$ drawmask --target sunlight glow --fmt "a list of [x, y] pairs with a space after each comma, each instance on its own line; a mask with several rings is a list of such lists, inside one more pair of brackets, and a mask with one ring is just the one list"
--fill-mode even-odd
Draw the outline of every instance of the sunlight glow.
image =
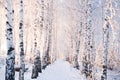
[[60, 0], [61, 3], [63, 3], [63, 0]]

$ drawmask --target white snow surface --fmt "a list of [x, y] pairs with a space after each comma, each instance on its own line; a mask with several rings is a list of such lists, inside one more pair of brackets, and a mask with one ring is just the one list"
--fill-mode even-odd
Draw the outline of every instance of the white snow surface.
[[[31, 79], [32, 65], [27, 65], [26, 67], [30, 68], [29, 69], [26, 73], [25, 71], [25, 80], [83, 80], [81, 74], [80, 76], [80, 72], [76, 69], [72, 67], [69, 63], [63, 60], [58, 60], [56, 61], [52, 64], [48, 66], [44, 71], [43, 69], [43, 72], [38, 75], [40, 76], [36, 79]], [[119, 72], [111, 71], [108, 70], [108, 80], [120, 80], [120, 74]], [[6, 80], [4, 79], [5, 77], [5, 66], [1, 65], [0, 66], [0, 80]], [[16, 79], [14, 80], [18, 80], [19, 76], [19, 73], [17, 72], [15, 73], [15, 77]]]
[[54, 64], [47, 67], [46, 70], [44, 70], [42, 74], [39, 75], [42, 76], [37, 79], [39, 80], [81, 80], [80, 74], [79, 74], [78, 70], [75, 69], [71, 67], [69, 63], [62, 60], [57, 60]]

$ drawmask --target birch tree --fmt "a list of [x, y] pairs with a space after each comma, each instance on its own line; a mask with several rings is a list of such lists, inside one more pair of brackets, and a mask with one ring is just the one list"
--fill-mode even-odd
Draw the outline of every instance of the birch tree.
[[[104, 16], [104, 20], [102, 21], [104, 21], [103, 30], [103, 44], [104, 48], [103, 61], [103, 65], [102, 63], [103, 67], [102, 65], [102, 71], [101, 80], [107, 80], [107, 66], [108, 56], [109, 44], [109, 40], [110, 34], [109, 36], [110, 29], [112, 22], [111, 24], [111, 20], [113, 16], [112, 11], [114, 10], [111, 10], [111, 6], [112, 6], [111, 0], [106, 0], [106, 4]], [[104, 10], [104, 9], [103, 8], [103, 10]]]
[[15, 71], [14, 67], [15, 61], [15, 51], [13, 39], [13, 30], [14, 24], [13, 26], [14, 17], [13, 19], [14, 14], [13, 5], [13, 0], [6, 0], [7, 4], [6, 11], [7, 9], [7, 16], [6, 14], [7, 19], [6, 24], [6, 32], [7, 46], [7, 54], [6, 63], [6, 67], [5, 80], [15, 80]]
[[41, 68], [45, 69], [50, 63], [51, 65], [51, 55], [50, 54], [51, 50], [51, 46], [52, 42], [51, 43], [52, 37], [52, 21], [51, 16], [52, 18], [51, 13], [51, 8], [50, 10], [51, 6], [50, 7], [51, 3], [50, 5], [51, 1], [49, 1], [47, 5], [47, 19], [46, 32], [46, 36], [45, 41], [46, 43], [47, 41], [47, 45], [45, 42], [45, 47], [44, 46], [45, 50], [43, 56], [43, 67]]
[[[44, 0], [40, 0], [41, 1], [41, 4], [40, 5], [42, 5], [40, 7], [41, 10], [40, 10], [42, 12], [40, 13], [41, 15], [40, 15], [40, 38], [42, 36], [43, 28], [44, 27], [44, 7], [45, 7]], [[41, 39], [41, 38], [40, 39]]]
[[93, 34], [92, 19], [92, 7], [91, 0], [86, 0], [85, 3], [85, 13], [84, 11], [85, 15], [85, 22], [84, 26], [85, 38], [84, 36], [85, 40], [85, 45], [83, 46], [85, 46], [83, 58], [83, 70], [82, 71], [84, 75], [86, 80], [93, 80], [93, 67], [94, 63], [93, 65], [94, 57], [94, 49], [93, 38]]
[[81, 28], [80, 27], [82, 26], [76, 26], [77, 28], [76, 32], [75, 35], [76, 33], [75, 38], [75, 50], [74, 63], [74, 67], [77, 69], [79, 69], [78, 57], [80, 50], [80, 40], [81, 32]]
[[36, 49], [38, 48], [37, 45], [38, 45], [37, 40], [37, 29], [39, 24], [39, 20], [38, 16], [39, 18], [38, 11], [38, 0], [36, 0], [36, 5], [35, 3], [36, 8], [36, 12], [35, 16], [36, 14], [35, 20], [34, 33], [34, 62], [32, 71], [32, 75], [31, 78], [33, 79], [38, 77], [38, 72], [42, 73], [40, 72], [42, 72], [41, 67], [41, 62], [40, 55], [40, 51]]
[[[79, 61], [80, 49], [80, 45], [81, 43], [80, 44], [81, 40], [82, 36], [81, 38], [82, 34], [81, 36], [82, 30], [82, 25], [83, 27], [82, 23], [83, 25], [82, 20], [82, 16], [83, 18], [81, 11], [80, 13], [81, 9], [81, 5], [79, 1], [80, 0], [76, 0], [77, 4], [76, 6], [77, 8], [76, 12], [77, 11], [76, 13], [77, 17], [75, 29], [75, 50], [74, 63], [74, 67], [78, 69], [80, 69], [80, 66], [78, 61]], [[74, 10], [74, 12], [75, 12], [75, 11]], [[77, 22], [77, 20], [78, 20], [78, 21]]]
[[50, 26], [49, 24], [49, 36], [48, 45], [50, 58], [50, 63], [52, 63], [52, 53], [53, 55], [52, 50], [52, 38], [53, 34], [52, 36], [53, 28], [53, 0], [50, 0], [50, 3], [48, 12], [50, 17], [48, 18], [50, 19], [49, 22]]
[[24, 57], [24, 47], [23, 34], [23, 25], [24, 25], [23, 21], [24, 23], [23, 18], [23, 0], [20, 0], [20, 22], [19, 27], [20, 33], [19, 31], [20, 44], [19, 42], [20, 46], [19, 44], [20, 50], [20, 69], [19, 76], [19, 80], [24, 80], [24, 72], [25, 68]]

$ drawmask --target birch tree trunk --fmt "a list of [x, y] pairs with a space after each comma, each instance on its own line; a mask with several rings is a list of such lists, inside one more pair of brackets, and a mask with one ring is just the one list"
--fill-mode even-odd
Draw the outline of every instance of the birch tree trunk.
[[23, 32], [23, 26], [24, 24], [23, 21], [24, 23], [23, 18], [23, 0], [20, 0], [20, 22], [19, 26], [20, 34], [19, 32], [20, 43], [20, 47], [19, 45], [20, 49], [20, 69], [19, 76], [19, 80], [24, 80], [24, 72], [25, 68], [24, 57], [24, 47], [23, 34], [24, 30]]
[[82, 26], [78, 27], [80, 26], [76, 26], [75, 41], [75, 49], [74, 62], [74, 68], [79, 69], [78, 57], [80, 50], [80, 40], [81, 32], [81, 28], [80, 27]]
[[14, 13], [13, 6], [13, 0], [6, 0], [7, 4], [6, 11], [7, 9], [7, 16], [6, 14], [7, 19], [6, 24], [6, 29], [7, 27], [6, 32], [7, 46], [7, 54], [6, 63], [6, 67], [5, 80], [15, 80], [15, 71], [14, 67], [15, 61], [15, 50], [13, 40], [13, 24], [14, 18], [13, 17]]
[[49, 25], [50, 23], [49, 28], [49, 42], [48, 40], [49, 45], [48, 43], [49, 49], [50, 61], [50, 63], [52, 63], [52, 59], [53, 55], [52, 50], [52, 38], [53, 34], [52, 36], [53, 28], [53, 0], [50, 0], [50, 4], [49, 8], [51, 9], [47, 10], [50, 12], [48, 12], [50, 17], [49, 16], [50, 20], [48, 21], [50, 21]]
[[92, 7], [91, 0], [86, 0], [85, 5], [85, 26], [84, 24], [85, 28], [85, 50], [83, 60], [83, 73], [85, 77], [85, 80], [93, 80], [93, 64], [94, 66], [93, 62], [94, 56], [94, 52], [93, 37], [93, 32], [92, 28], [93, 30], [92, 23]]
[[[101, 80], [107, 80], [107, 67], [108, 55], [109, 41], [109, 35], [111, 23], [110, 22], [111, 19], [110, 19], [112, 16], [110, 8], [112, 4], [111, 5], [111, 0], [109, 1], [110, 0], [106, 0], [106, 6], [105, 10], [104, 19], [103, 32], [103, 43], [104, 49], [103, 60], [103, 64], [102, 71]], [[109, 15], [110, 13], [111, 15]]]
[[108, 52], [108, 48], [109, 34], [109, 29], [110, 25], [107, 19], [105, 17], [105, 25], [103, 29], [103, 37], [104, 49], [103, 62], [103, 69], [101, 77], [101, 80], [107, 80], [107, 60]]
[[34, 62], [32, 71], [32, 75], [31, 78], [33, 79], [38, 77], [38, 72], [42, 73], [40, 72], [42, 72], [41, 67], [41, 62], [40, 55], [40, 51], [37, 50], [38, 47], [37, 46], [38, 42], [37, 44], [37, 30], [39, 22], [39, 20], [38, 15], [39, 17], [38, 12], [38, 0], [36, 0], [36, 5], [35, 3], [36, 9], [36, 15], [35, 13], [36, 17], [35, 20], [34, 33]]
[[[41, 36], [43, 31], [44, 23], [44, 9], [45, 3], [44, 5], [44, 0], [41, 0], [41, 10], [40, 23], [40, 38]], [[41, 41], [41, 38], [40, 39]]]
[[[52, 27], [51, 29], [52, 25], [51, 27], [52, 22], [51, 24], [50, 10], [50, 3], [48, 1], [47, 8], [47, 19], [46, 32], [45, 45], [45, 47], [43, 48], [45, 48], [43, 56], [43, 62], [42, 60], [43, 63], [42, 68], [45, 69], [51, 62], [50, 54], [51, 46], [51, 39]], [[47, 43], [47, 44], [46, 45], [46, 43]]]
[[[36, 31], [37, 27], [37, 20], [38, 22], [37, 18], [38, 17], [36, 17], [35, 21], [34, 34], [34, 62], [32, 70], [32, 74], [31, 78], [33, 79], [38, 77], [38, 72], [36, 63], [37, 61], [36, 62], [37, 56], [37, 35]], [[37, 15], [38, 11], [36, 9], [36, 15]], [[37, 3], [37, 1], [35, 2]], [[38, 4], [36, 4], [36, 5], [37, 5]]]

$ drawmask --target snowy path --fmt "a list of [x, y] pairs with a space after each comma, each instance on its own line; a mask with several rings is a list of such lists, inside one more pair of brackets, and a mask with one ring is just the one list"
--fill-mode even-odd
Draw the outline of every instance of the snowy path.
[[47, 67], [45, 71], [43, 71], [43, 72], [38, 79], [39, 80], [81, 80], [80, 77], [80, 76], [77, 70], [71, 67], [69, 63], [61, 60], [57, 60], [54, 64]]
[[[39, 73], [39, 77], [36, 79], [31, 79], [31, 72], [32, 66], [31, 68], [32, 65], [27, 66], [29, 67], [29, 69], [26, 73], [25, 71], [25, 80], [82, 80], [81, 75], [80, 77], [79, 71], [74, 68], [72, 68], [70, 64], [68, 62], [61, 60], [56, 60], [58, 61], [54, 61], [56, 62], [50, 65], [44, 70], [43, 71], [40, 75]], [[108, 69], [108, 80], [120, 80], [120, 73], [118, 73], [114, 71], [109, 71]], [[0, 80], [6, 80], [4, 79], [5, 75], [5, 66], [0, 65]], [[14, 80], [18, 80], [19, 74], [20, 73], [16, 72], [15, 77], [16, 79]]]
[[[29, 67], [29, 69], [26, 73], [25, 71], [25, 80], [81, 80], [80, 77], [79, 73], [77, 72], [79, 71], [71, 67], [69, 63], [65, 61], [61, 60], [57, 60], [56, 62], [51, 65], [50, 65], [44, 70], [43, 71], [40, 75], [39, 73], [39, 77], [36, 79], [31, 79], [31, 66], [27, 66]], [[5, 67], [2, 67], [0, 70], [0, 80], [4, 80]], [[19, 73], [17, 71], [15, 75], [16, 79], [17, 80], [18, 80]]]

